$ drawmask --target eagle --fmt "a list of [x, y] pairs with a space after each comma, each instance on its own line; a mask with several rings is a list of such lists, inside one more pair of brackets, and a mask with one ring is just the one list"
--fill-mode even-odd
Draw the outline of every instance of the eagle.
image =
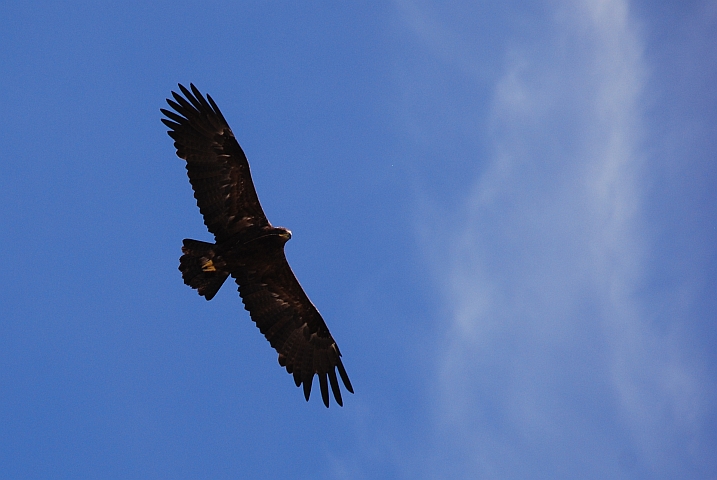
[[214, 235], [215, 244], [184, 238], [179, 268], [184, 282], [207, 300], [211, 301], [230, 274], [238, 286], [238, 291], [245, 308], [256, 325], [278, 354], [278, 362], [291, 374], [297, 387], [303, 385], [304, 398], [309, 401], [314, 375], [318, 376], [323, 403], [329, 407], [329, 383], [337, 405], [343, 405], [336, 369], [347, 391], [354, 391], [341, 359], [341, 353], [325, 322], [298, 282], [286, 259], [284, 246], [291, 237], [291, 230], [271, 225], [260, 204], [250, 173], [248, 160], [223, 115], [210, 95], [205, 96], [191, 83], [190, 90], [179, 83], [180, 94], [172, 91], [167, 103], [174, 111], [159, 109], [166, 118], [160, 119], [169, 129], [167, 133], [174, 141], [177, 156], [186, 161], [186, 168], [196, 201], [208, 231]]

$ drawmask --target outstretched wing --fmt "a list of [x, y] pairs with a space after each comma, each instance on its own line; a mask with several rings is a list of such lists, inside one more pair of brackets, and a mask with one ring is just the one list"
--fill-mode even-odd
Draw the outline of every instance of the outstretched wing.
[[330, 384], [335, 399], [339, 406], [343, 404], [336, 373], [337, 369], [346, 389], [353, 394], [353, 389], [341, 360], [341, 354], [322, 317], [307, 296], [294, 275], [285, 257], [283, 249], [277, 249], [269, 259], [263, 255], [254, 255], [247, 259], [244, 267], [232, 272], [244, 304], [252, 319], [279, 355], [279, 363], [292, 374], [297, 387], [303, 383], [304, 396], [308, 402], [314, 375], [318, 376], [323, 402], [328, 408], [329, 404], [328, 384]]
[[172, 91], [173, 100], [167, 99], [168, 104], [177, 112], [161, 109], [166, 118], [161, 121], [170, 128], [168, 133], [175, 141], [178, 156], [187, 161], [186, 170], [205, 224], [219, 244], [247, 229], [269, 225], [258, 199], [251, 177], [248, 160], [219, 109], [211, 97], [207, 95], [206, 100], [194, 85], [190, 84], [191, 92], [180, 84], [179, 87], [184, 97]]

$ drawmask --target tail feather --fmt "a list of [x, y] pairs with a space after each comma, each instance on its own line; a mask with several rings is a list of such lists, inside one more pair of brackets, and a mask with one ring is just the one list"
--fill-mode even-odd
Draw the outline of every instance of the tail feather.
[[222, 258], [215, 253], [214, 249], [215, 245], [210, 243], [189, 239], [184, 239], [182, 250], [183, 254], [180, 258], [180, 262], [179, 269], [182, 273], [184, 283], [197, 290], [200, 295], [205, 297], [207, 300], [211, 300], [219, 290], [230, 273], [223, 269], [227, 266]]

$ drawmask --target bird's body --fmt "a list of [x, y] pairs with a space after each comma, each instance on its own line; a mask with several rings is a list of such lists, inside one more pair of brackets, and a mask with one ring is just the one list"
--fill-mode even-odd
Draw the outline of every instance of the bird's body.
[[161, 119], [170, 129], [168, 133], [175, 141], [178, 156], [187, 161], [187, 172], [207, 228], [215, 237], [215, 244], [185, 238], [179, 267], [185, 282], [208, 300], [212, 299], [230, 274], [237, 284], [241, 298], [252, 319], [279, 355], [279, 363], [292, 373], [297, 386], [303, 384], [305, 399], [309, 399], [314, 374], [318, 376], [324, 405], [329, 406], [328, 387], [330, 383], [337, 404], [342, 405], [342, 398], [336, 374], [337, 369], [346, 389], [354, 392], [343, 365], [340, 352], [323, 319], [300, 285], [289, 266], [284, 253], [284, 245], [291, 237], [291, 232], [285, 228], [272, 226], [264, 214], [253, 185], [247, 159], [223, 116], [210, 96], [205, 97], [191, 84], [191, 92], [179, 84], [183, 97], [172, 91], [174, 100], [166, 100], [176, 112], [160, 109], [168, 119]]

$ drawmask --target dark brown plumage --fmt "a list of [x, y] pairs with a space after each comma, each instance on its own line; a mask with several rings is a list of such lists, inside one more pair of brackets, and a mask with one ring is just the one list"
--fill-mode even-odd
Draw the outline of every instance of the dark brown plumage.
[[292, 235], [288, 229], [271, 226], [261, 207], [251, 178], [248, 161], [222, 114], [210, 96], [204, 96], [190, 83], [191, 91], [179, 84], [182, 95], [172, 92], [174, 100], [166, 99], [175, 112], [160, 109], [166, 117], [161, 120], [168, 127], [179, 157], [186, 160], [187, 173], [206, 226], [216, 239], [214, 244], [188, 239], [184, 239], [179, 267], [185, 282], [208, 300], [212, 299], [229, 275], [235, 279], [241, 298], [253, 321], [278, 353], [279, 362], [293, 377], [297, 386], [303, 385], [305, 397], [308, 402], [314, 375], [318, 375], [323, 402], [329, 407], [329, 383], [336, 402], [342, 406], [342, 398], [336, 374], [337, 369], [346, 389], [353, 394], [353, 389], [342, 363], [340, 351], [318, 311], [306, 295], [293, 273], [284, 255], [284, 245]]

